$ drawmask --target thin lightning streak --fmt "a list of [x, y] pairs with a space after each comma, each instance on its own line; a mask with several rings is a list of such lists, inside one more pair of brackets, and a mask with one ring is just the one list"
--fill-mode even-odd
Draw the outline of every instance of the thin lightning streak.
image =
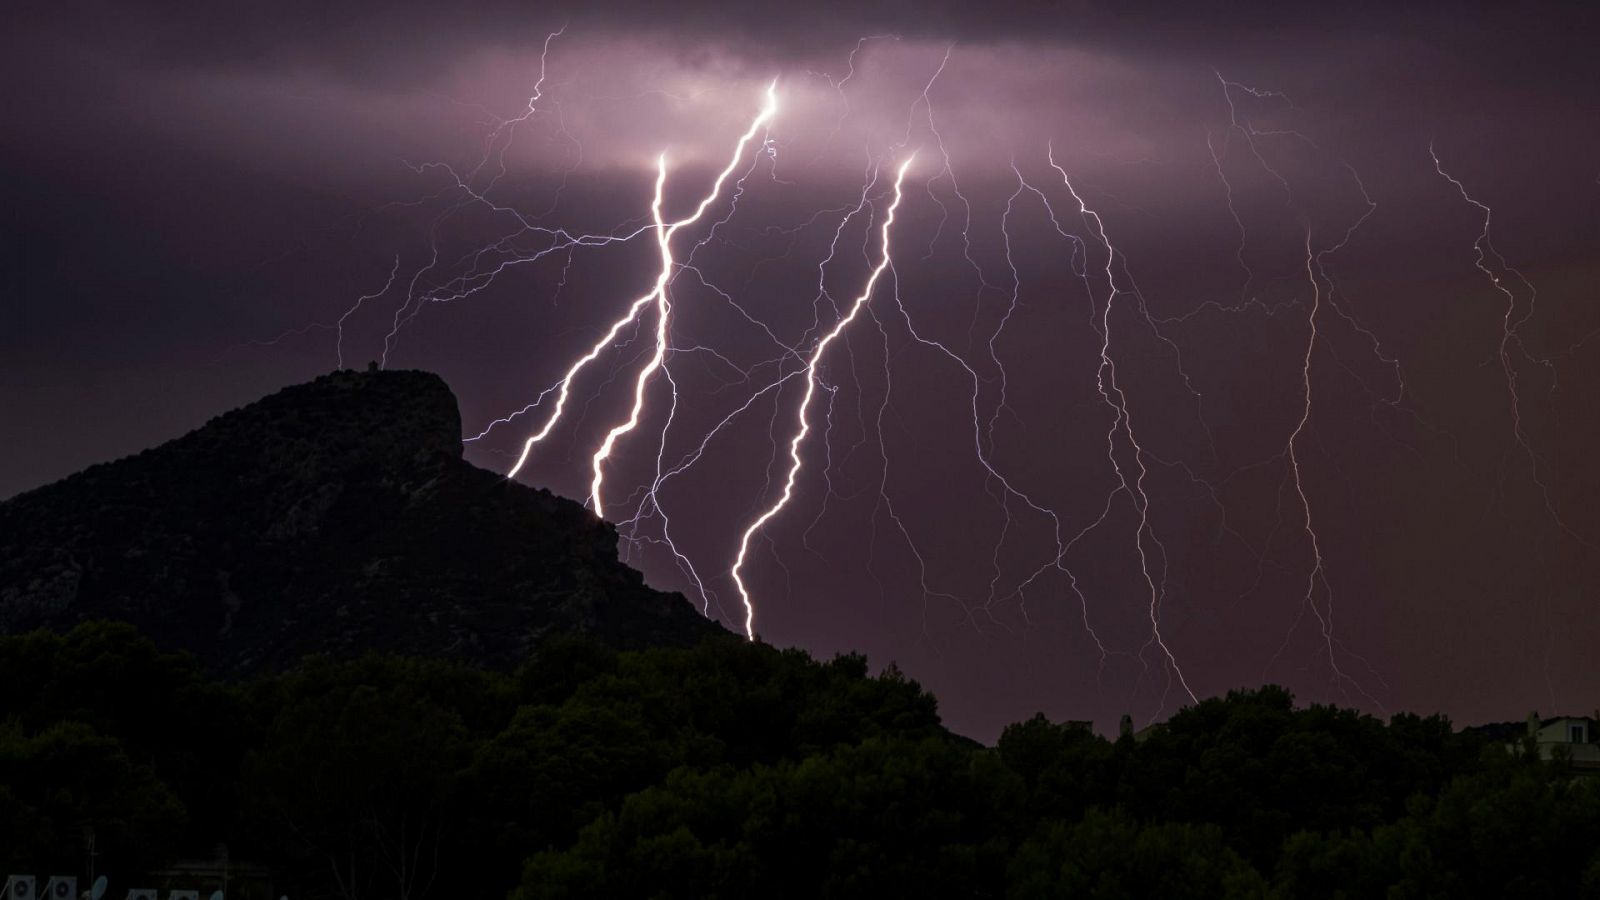
[[[1000, 222], [1000, 230], [1003, 240], [1004, 258], [1011, 277], [1011, 288], [1007, 308], [988, 340], [989, 357], [998, 373], [999, 396], [984, 427], [988, 453], [991, 457], [995, 452], [995, 427], [1002, 413], [1010, 411], [1008, 404], [1008, 373], [1000, 358], [997, 343], [1016, 311], [1020, 301], [1021, 279], [1014, 260], [1009, 224], [1016, 200], [1026, 189], [1025, 182], [1013, 159], [1011, 167], [1017, 179], [1017, 188], [1008, 198]], [[1002, 574], [1001, 555], [1009, 536], [1013, 520], [1011, 513], [1009, 492], [1002, 491], [998, 499], [1004, 516], [1004, 521], [991, 554], [991, 573], [985, 605], [986, 609], [991, 608], [995, 602]], [[1057, 521], [1059, 534], [1059, 522], [1052, 511], [1051, 518]]]
[[288, 338], [301, 336], [313, 331], [334, 331], [336, 335], [336, 366], [340, 371], [345, 368], [343, 355], [344, 323], [368, 301], [385, 296], [392, 288], [399, 270], [400, 258], [397, 254], [384, 286], [374, 292], [362, 295], [332, 324], [316, 322], [285, 331], [272, 338], [265, 340], [254, 340], [228, 349], [237, 349], [247, 347], [266, 347], [275, 345]]
[[918, 343], [936, 350], [961, 368], [970, 383], [969, 408], [972, 425], [972, 445], [976, 459], [986, 473], [987, 481], [999, 484], [1003, 493], [997, 500], [1007, 518], [1001, 537], [1002, 541], [1011, 524], [1008, 499], [1013, 497], [1022, 501], [1026, 506], [1051, 520], [1054, 526], [1055, 542], [1059, 553], [1064, 550], [1060, 540], [1060, 518], [1053, 510], [1042, 505], [1012, 483], [993, 462], [985, 448], [983, 423], [979, 403], [983, 380], [972, 366], [959, 354], [940, 341], [928, 337], [918, 331], [909, 311], [899, 294], [898, 280], [892, 294], [911, 338]]
[[[447, 303], [466, 298], [489, 287], [502, 273], [513, 267], [537, 262], [553, 254], [566, 253], [569, 266], [572, 250], [582, 247], [601, 247], [616, 243], [626, 243], [650, 230], [653, 226], [638, 227], [630, 231], [607, 234], [572, 234], [561, 228], [552, 229], [536, 224], [515, 209], [492, 201], [469, 185], [451, 166], [441, 163], [430, 163], [414, 168], [418, 173], [437, 170], [447, 173], [464, 198], [440, 214], [430, 228], [430, 260], [411, 276], [403, 302], [394, 312], [390, 330], [385, 338], [379, 365], [385, 367], [401, 328], [418, 316], [427, 303]], [[494, 213], [511, 217], [519, 227], [512, 233], [470, 255], [471, 263], [468, 269], [424, 291], [419, 291], [419, 285], [434, 269], [440, 267], [438, 233], [446, 219], [470, 203], [479, 204]], [[551, 244], [531, 252], [514, 250], [512, 243], [518, 237], [532, 234], [548, 239]], [[510, 257], [486, 269], [479, 266], [491, 251]]]
[[[1113, 411], [1113, 421], [1107, 433], [1107, 454], [1122, 490], [1133, 502], [1139, 519], [1135, 534], [1135, 542], [1143, 577], [1149, 592], [1148, 610], [1151, 630], [1151, 641], [1159, 647], [1167, 662], [1170, 672], [1175, 673], [1181, 687], [1193, 702], [1199, 702], [1160, 631], [1160, 608], [1163, 592], [1152, 575], [1146, 544], [1146, 534], [1165, 560], [1165, 550], [1152, 531], [1149, 519], [1149, 499], [1143, 487], [1148, 471], [1143, 461], [1144, 450], [1136, 438], [1125, 396], [1117, 383], [1115, 363], [1112, 358], [1110, 316], [1117, 297], [1121, 293], [1114, 275], [1114, 265], [1118, 252], [1110, 241], [1100, 215], [1088, 207], [1073, 186], [1066, 171], [1054, 161], [1053, 147], [1049, 149], [1049, 163], [1060, 175], [1086, 221], [1092, 219], [1100, 241], [1107, 251], [1107, 260], [1104, 272], [1109, 292], [1100, 316], [1101, 362], [1097, 376], [1097, 386], [1103, 400]], [[1127, 475], [1116, 458], [1115, 437], [1120, 428], [1133, 450], [1133, 459], [1138, 468], [1138, 476], [1130, 486]]]
[[929, 242], [926, 259], [931, 257], [949, 219], [949, 210], [933, 191], [933, 183], [943, 178], [948, 179], [952, 193], [962, 206], [963, 215], [960, 233], [962, 242], [963, 258], [977, 276], [978, 288], [974, 297], [973, 319], [969, 329], [969, 346], [981, 310], [984, 291], [999, 289], [989, 282], [983, 269], [973, 257], [970, 234], [972, 223], [972, 206], [961, 190], [942, 135], [936, 125], [931, 96], [932, 89], [950, 63], [955, 44], [948, 45], [937, 68], [908, 112], [906, 136], [902, 139], [901, 146], [908, 142], [912, 119], [918, 104], [924, 109], [928, 131], [932, 136], [942, 162], [942, 168], [924, 184], [928, 195], [941, 209], [940, 223]]
[[867, 311], [882, 338], [884, 391], [876, 412], [875, 420], [880, 464], [880, 474], [876, 503], [868, 520], [871, 526], [868, 547], [868, 571], [878, 585], [881, 597], [887, 592], [873, 565], [877, 542], [877, 524], [880, 511], [884, 512], [895, 525], [917, 564], [919, 582], [924, 602], [923, 622], [926, 630], [929, 601], [937, 596], [960, 604], [960, 599], [951, 594], [934, 590], [929, 585], [926, 559], [912, 538], [909, 530], [895, 508], [888, 492], [889, 463], [884, 433], [884, 418], [893, 396], [893, 381], [890, 363], [891, 357], [888, 333], [872, 308], [868, 306]]
[[540, 58], [539, 74], [526, 105], [525, 111], [519, 116], [504, 120], [485, 138], [485, 155], [468, 176], [469, 183], [488, 162], [494, 146], [499, 140], [502, 134], [506, 136], [504, 145], [497, 156], [498, 170], [481, 193], [487, 194], [507, 172], [504, 157], [515, 137], [516, 126], [527, 121], [536, 114], [543, 96], [543, 87], [547, 77], [547, 64], [551, 45], [555, 39], [564, 35], [567, 26], [563, 24], [561, 28], [547, 35], [544, 41]]
[[[1254, 273], [1245, 258], [1246, 240], [1245, 227], [1235, 205], [1234, 189], [1223, 168], [1222, 154], [1218, 153], [1212, 135], [1208, 130], [1206, 142], [1217, 174], [1224, 187], [1227, 208], [1238, 232], [1239, 240], [1235, 253], [1236, 260], [1246, 276], [1240, 292], [1240, 302], [1242, 306], [1251, 301], [1250, 292], [1254, 282]], [[1226, 94], [1226, 82], [1223, 88]]]
[[829, 74], [815, 71], [809, 74], [821, 77], [826, 80], [838, 95], [842, 109], [828, 137], [824, 142], [825, 146], [831, 144], [852, 112], [851, 103], [845, 87], [856, 75], [856, 57], [870, 40], [900, 40], [897, 34], [864, 35], [859, 39], [847, 58], [847, 73], [837, 81]]
[[1244, 136], [1247, 146], [1260, 164], [1283, 188], [1292, 199], [1293, 193], [1288, 181], [1280, 172], [1268, 163], [1255, 142], [1255, 137], [1266, 135], [1291, 135], [1309, 141], [1297, 132], [1274, 130], [1259, 130], [1247, 119], [1241, 121], [1235, 101], [1230, 89], [1240, 90], [1257, 99], [1276, 98], [1292, 104], [1286, 95], [1279, 92], [1259, 89], [1228, 80], [1218, 71], [1212, 69], [1220, 84], [1229, 109], [1230, 125]]
[[[1464, 183], [1444, 171], [1439, 158], [1430, 140], [1429, 153], [1437, 173], [1456, 188], [1463, 200], [1483, 213], [1482, 228], [1474, 242], [1475, 266], [1507, 300], [1502, 320], [1502, 334], [1497, 350], [1505, 380], [1511, 410], [1514, 439], [1529, 460], [1532, 479], [1539, 489], [1547, 511], [1558, 527], [1583, 546], [1595, 550], [1595, 545], [1572, 529], [1560, 515], [1541, 471], [1540, 460], [1524, 430], [1521, 397], [1518, 390], [1519, 375], [1512, 359], [1510, 348], [1514, 345], [1528, 360], [1548, 365], [1548, 360], [1535, 359], [1528, 353], [1519, 333], [1520, 329], [1533, 315], [1537, 294], [1536, 289], [1520, 271], [1510, 266], [1491, 242], [1492, 208], [1468, 194]], [[1517, 315], [1518, 303], [1515, 295], [1505, 283], [1505, 278], [1489, 267], [1488, 260], [1491, 255], [1500, 269], [1516, 278], [1529, 292], [1526, 309], [1521, 315]]]
[[[1292, 481], [1302, 509], [1302, 526], [1313, 554], [1313, 566], [1307, 576], [1301, 611], [1272, 660], [1281, 655], [1308, 609], [1318, 618], [1331, 670], [1341, 691], [1347, 682], [1381, 710], [1385, 708], [1360, 683], [1342, 670], [1337, 661], [1336, 648], [1373, 669], [1363, 657], [1349, 651], [1334, 634], [1333, 588], [1328, 579], [1326, 564], [1321, 547], [1321, 539], [1314, 525], [1312, 506], [1304, 485], [1298, 452], [1299, 440], [1309, 426], [1312, 413], [1311, 369], [1313, 356], [1321, 336], [1319, 317], [1324, 302], [1331, 304], [1331, 295], [1323, 293], [1322, 282], [1332, 283], [1325, 271], [1324, 258], [1348, 245], [1354, 234], [1372, 213], [1370, 202], [1367, 211], [1350, 226], [1336, 245], [1313, 253], [1311, 232], [1308, 227], [1305, 236], [1305, 273], [1312, 290], [1312, 301], [1307, 317], [1308, 332], [1306, 346], [1302, 360], [1302, 414], [1286, 445], [1285, 455], [1289, 463], [1285, 481]], [[1325, 600], [1322, 608], [1317, 608], [1316, 597], [1319, 585]]]
[[400, 258], [397, 254], [385, 285], [378, 291], [359, 297], [335, 323], [336, 334], [336, 347], [337, 367], [344, 370], [343, 346], [345, 322], [360, 309], [367, 300], [375, 299], [386, 295], [392, 287], [397, 274], [399, 270]]
[[[1340, 668], [1335, 656], [1331, 617], [1331, 588], [1327, 583], [1325, 561], [1321, 547], [1321, 541], [1313, 522], [1312, 507], [1304, 485], [1299, 455], [1299, 442], [1309, 423], [1312, 413], [1312, 390], [1311, 379], [1312, 361], [1319, 335], [1318, 315], [1322, 304], [1321, 285], [1314, 267], [1321, 254], [1313, 254], [1310, 228], [1305, 233], [1305, 272], [1312, 289], [1312, 300], [1307, 320], [1308, 334], [1302, 361], [1302, 379], [1303, 401], [1302, 414], [1289, 438], [1287, 446], [1293, 484], [1303, 511], [1302, 526], [1313, 554], [1313, 566], [1308, 576], [1303, 608], [1309, 608], [1316, 616], [1320, 624], [1332, 670], [1342, 682], [1349, 679]], [[1319, 584], [1330, 601], [1326, 614], [1315, 605], [1315, 594]]]
[[[974, 368], [959, 354], [940, 341], [927, 337], [918, 331], [901, 297], [896, 283], [893, 294], [909, 335], [918, 343], [936, 350], [962, 369], [972, 387], [969, 397], [969, 410], [971, 417], [974, 455], [989, 480], [1000, 485], [1003, 498], [1016, 497], [1031, 509], [1050, 519], [1055, 527], [1055, 540], [1059, 555], [1063, 551], [1060, 536], [1060, 518], [1054, 511], [1036, 501], [1027, 493], [1015, 486], [992, 461], [984, 446], [982, 418], [979, 409], [982, 380]], [[1002, 503], [1002, 512], [1009, 515], [1009, 506]], [[1009, 530], [1009, 518], [1005, 527]]]
[[[522, 226], [518, 233], [532, 232], [566, 240], [530, 257], [515, 262], [533, 262], [561, 249], [570, 249], [574, 242], [587, 240], [591, 237], [574, 238], [561, 230], [553, 230], [533, 225], [522, 214], [488, 200], [487, 194], [507, 171], [504, 158], [516, 134], [516, 127], [532, 118], [540, 108], [552, 42], [566, 32], [564, 26], [547, 35], [541, 49], [539, 74], [522, 115], [500, 121], [484, 139], [483, 154], [464, 179], [449, 166], [438, 164], [420, 167], [424, 169], [438, 168], [449, 172], [464, 198], [443, 210], [434, 220], [430, 228], [431, 257], [428, 263], [412, 275], [403, 303], [394, 313], [390, 331], [385, 337], [379, 366], [387, 367], [389, 354], [403, 326], [421, 312], [422, 305], [430, 300], [441, 302], [466, 296], [486, 286], [511, 263], [505, 263], [486, 275], [474, 272], [456, 279], [468, 289], [451, 289], [448, 283], [421, 297], [417, 295], [418, 282], [438, 265], [438, 231], [443, 222], [471, 202], [479, 203], [498, 213], [510, 213]], [[493, 157], [498, 161], [498, 171], [481, 191], [471, 187], [471, 183]], [[502, 249], [512, 235], [492, 245]], [[475, 253], [474, 266], [489, 247]], [[439, 293], [452, 294], [456, 296], [433, 296]], [[479, 281], [478, 287], [470, 287], [473, 281]]]
[[779, 498], [750, 523], [742, 534], [731, 574], [745, 609], [745, 632], [748, 639], [754, 640], [754, 606], [742, 572], [752, 538], [788, 504], [802, 466], [800, 448], [810, 430], [809, 407], [817, 386], [816, 369], [828, 347], [850, 324], [869, 300], [880, 277], [889, 266], [891, 258], [890, 232], [901, 199], [904, 176], [915, 158], [914, 153], [903, 161], [896, 173], [893, 197], [880, 228], [881, 258], [871, 272], [861, 293], [834, 327], [819, 340], [809, 356], [804, 371], [805, 389], [797, 409], [797, 427], [789, 447], [790, 464], [783, 489]]

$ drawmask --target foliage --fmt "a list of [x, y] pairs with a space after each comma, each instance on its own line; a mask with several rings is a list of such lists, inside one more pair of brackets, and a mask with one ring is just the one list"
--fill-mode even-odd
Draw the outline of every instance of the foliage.
[[282, 893], [299, 898], [596, 897], [1210, 897], [1407, 898], [1600, 894], [1600, 783], [1431, 717], [1379, 719], [1331, 706], [1296, 709], [1288, 693], [1273, 686], [1204, 701], [1140, 736], [1110, 742], [1081, 726], [1033, 718], [1009, 727], [991, 749], [947, 733], [932, 697], [892, 668], [874, 677], [860, 655], [819, 663], [801, 652], [717, 639], [689, 649], [616, 650], [583, 638], [551, 638], [512, 673], [447, 662], [375, 655], [347, 663], [311, 658], [289, 673], [231, 685], [207, 679], [189, 657], [162, 653], [128, 626], [89, 622], [64, 635], [40, 633], [0, 638], [0, 864], [71, 871], [82, 862], [84, 829], [94, 829], [102, 871], [136, 872], [227, 843], [233, 856], [267, 866]]

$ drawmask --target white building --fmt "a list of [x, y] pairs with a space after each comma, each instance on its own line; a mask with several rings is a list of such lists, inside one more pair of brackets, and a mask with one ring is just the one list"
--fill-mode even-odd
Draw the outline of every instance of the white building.
[[1569, 716], [1541, 719], [1537, 713], [1530, 713], [1527, 722], [1527, 734], [1534, 742], [1542, 759], [1552, 759], [1559, 755], [1571, 760], [1576, 768], [1600, 770], [1600, 722], [1594, 718]]

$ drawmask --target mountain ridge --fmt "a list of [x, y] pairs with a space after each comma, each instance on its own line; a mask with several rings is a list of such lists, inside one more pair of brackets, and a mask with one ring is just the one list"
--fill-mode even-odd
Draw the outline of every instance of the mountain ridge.
[[374, 650], [461, 659], [492, 666], [515, 665], [547, 634], [582, 633], [618, 646], [685, 645], [726, 631], [700, 615], [682, 596], [655, 591], [617, 557], [615, 529], [578, 504], [470, 465], [462, 459], [460, 419], [454, 395], [439, 376], [419, 371], [343, 370], [288, 388], [216, 417], [179, 438], [0, 502], [0, 633], [65, 628], [94, 617], [130, 621], [165, 646], [194, 653], [208, 669], [232, 676], [285, 668], [311, 652], [343, 656]]

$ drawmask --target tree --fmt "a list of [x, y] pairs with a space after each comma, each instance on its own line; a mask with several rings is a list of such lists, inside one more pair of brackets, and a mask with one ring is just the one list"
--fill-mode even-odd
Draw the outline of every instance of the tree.
[[156, 778], [150, 767], [132, 763], [119, 741], [78, 722], [59, 722], [36, 734], [28, 734], [15, 720], [0, 726], [0, 861], [10, 872], [26, 866], [73, 870], [82, 862], [85, 836], [91, 829], [105, 864], [136, 872], [166, 862], [185, 824], [185, 810], [174, 794]]
[[338, 896], [349, 900], [378, 895], [418, 900], [431, 896], [443, 871], [440, 851], [461, 819], [455, 794], [458, 776], [470, 758], [473, 745], [460, 713], [430, 690], [457, 685], [458, 668], [444, 664], [370, 658], [351, 665], [314, 664], [273, 686], [273, 711], [262, 747], [248, 757], [244, 770], [246, 813], [255, 825], [255, 840], [286, 863], [285, 878], [298, 897]]
[[1075, 823], [1047, 822], [1018, 849], [1008, 868], [1006, 897], [1021, 900], [1067, 897], [1100, 900], [1151, 897], [1178, 900], [1224, 897], [1233, 898], [1267, 898], [1268, 882], [1225, 842], [1220, 827], [1170, 823], [1140, 825], [1125, 813], [1095, 809]]

